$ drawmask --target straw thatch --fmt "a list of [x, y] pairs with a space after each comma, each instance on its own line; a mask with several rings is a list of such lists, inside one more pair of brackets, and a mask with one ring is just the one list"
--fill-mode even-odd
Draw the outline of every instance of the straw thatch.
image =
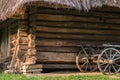
[[107, 5], [111, 6], [120, 7], [120, 0], [0, 0], [0, 20], [6, 20], [4, 19], [11, 17], [14, 13], [15, 15], [15, 12], [19, 9], [17, 8], [23, 7], [23, 4], [28, 3], [34, 1], [43, 1], [47, 3], [51, 3], [60, 4], [73, 7], [79, 10], [84, 9], [84, 10], [88, 10], [92, 8], [93, 7], [101, 7], [103, 5]]

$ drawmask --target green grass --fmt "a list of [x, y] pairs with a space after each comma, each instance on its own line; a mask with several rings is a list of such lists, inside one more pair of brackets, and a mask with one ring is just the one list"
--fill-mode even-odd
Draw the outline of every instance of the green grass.
[[104, 75], [90, 76], [84, 76], [76, 75], [61, 77], [50, 77], [36, 76], [26, 76], [22, 75], [8, 74], [0, 74], [0, 80], [120, 80], [120, 77], [119, 79], [117, 78], [112, 78], [108, 76]]

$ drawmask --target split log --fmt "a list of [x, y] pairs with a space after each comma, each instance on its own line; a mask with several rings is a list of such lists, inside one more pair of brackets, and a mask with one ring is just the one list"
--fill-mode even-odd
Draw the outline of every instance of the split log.
[[27, 56], [26, 59], [25, 64], [31, 65], [29, 64], [35, 64], [36, 62], [36, 57], [34, 56]]
[[16, 49], [15, 47], [11, 48], [10, 51], [11, 55], [15, 53]]
[[36, 49], [32, 48], [33, 49], [28, 49], [27, 53], [29, 56], [37, 54], [36, 53]]
[[18, 35], [16, 36], [27, 36], [28, 35], [27, 31], [22, 31], [18, 29], [18, 34], [17, 32]]
[[34, 48], [35, 46], [35, 42], [36, 41], [33, 40], [29, 41], [28, 46], [30, 48]]
[[15, 41], [11, 41], [10, 44], [11, 47], [17, 46], [17, 40], [13, 40]]
[[20, 37], [19, 40], [19, 44], [28, 44], [28, 38], [26, 37]]
[[13, 41], [17, 39], [17, 34], [12, 34], [14, 35], [10, 35], [10, 40]]
[[31, 34], [28, 35], [28, 40], [31, 41], [31, 40], [35, 40], [35, 35]]

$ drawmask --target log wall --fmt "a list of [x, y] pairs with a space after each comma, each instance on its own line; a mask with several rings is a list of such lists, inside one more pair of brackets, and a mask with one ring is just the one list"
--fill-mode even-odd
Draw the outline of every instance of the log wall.
[[85, 45], [85, 44], [96, 45], [101, 45], [105, 43], [114, 44], [119, 44], [120, 42], [120, 18], [119, 12], [120, 14], [120, 9], [109, 7], [105, 7], [101, 9], [94, 9], [88, 12], [83, 11], [79, 11], [81, 12], [71, 9], [64, 9], [60, 8], [56, 9], [48, 7], [34, 7], [34, 6], [30, 8], [29, 12], [29, 16], [30, 26], [35, 28], [36, 30], [36, 39], [35, 41], [37, 53], [36, 54], [37, 59], [37, 63], [74, 63], [76, 54], [79, 52], [81, 43], [82, 44]]
[[[11, 49], [13, 46], [12, 44], [11, 46], [11, 43], [14, 35], [15, 36], [16, 35], [18, 27], [18, 21], [14, 19], [9, 19], [5, 21], [0, 23], [1, 35], [1, 43], [0, 41], [1, 45], [0, 44], [1, 48], [2, 57], [5, 57], [11, 55], [13, 53]], [[14, 38], [15, 38], [15, 37], [14, 36]]]

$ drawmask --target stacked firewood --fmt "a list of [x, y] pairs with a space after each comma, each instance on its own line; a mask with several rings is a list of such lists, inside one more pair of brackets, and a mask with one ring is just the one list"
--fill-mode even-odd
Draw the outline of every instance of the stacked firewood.
[[29, 32], [28, 39], [28, 49], [26, 54], [26, 58], [25, 62], [22, 67], [21, 71], [23, 74], [32, 73], [39, 73], [37, 74], [41, 73], [42, 69], [42, 65], [40, 64], [36, 64], [36, 58], [35, 54], [36, 56], [35, 42], [35, 30], [32, 28], [31, 27]]
[[20, 68], [22, 64], [25, 60], [26, 56], [26, 53], [25, 55], [28, 45], [27, 47], [28, 41], [27, 35], [28, 37], [26, 26], [24, 26], [24, 27], [20, 25], [18, 29], [16, 34], [13, 36], [12, 35], [11, 42], [11, 48], [12, 58], [11, 62], [10, 67], [15, 70], [15, 72], [20, 70]]

